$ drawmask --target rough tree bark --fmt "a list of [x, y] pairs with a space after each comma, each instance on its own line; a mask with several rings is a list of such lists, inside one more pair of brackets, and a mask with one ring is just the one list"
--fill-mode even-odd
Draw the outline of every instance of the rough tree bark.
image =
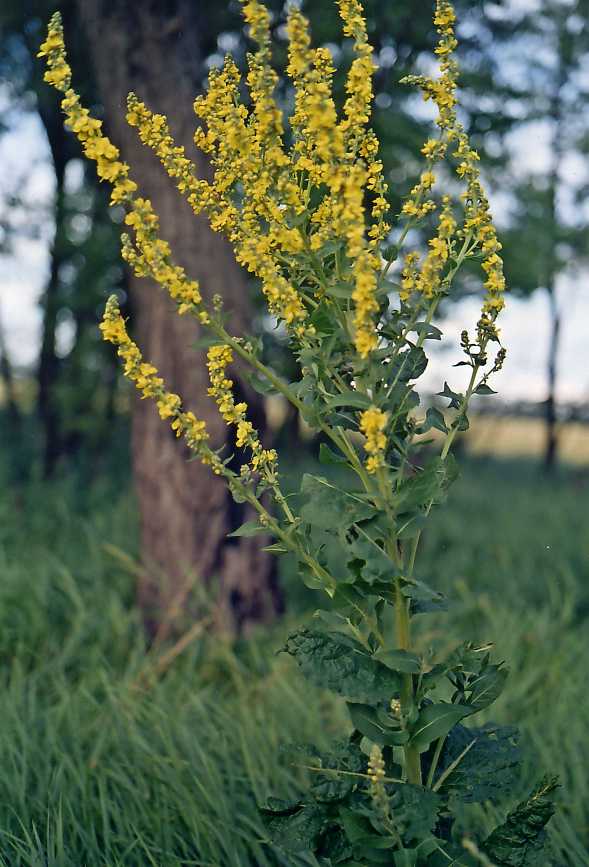
[[[162, 234], [171, 244], [175, 259], [200, 281], [204, 296], [209, 298], [216, 293], [223, 295], [234, 333], [244, 333], [251, 318], [245, 279], [225, 241], [210, 231], [204, 219], [196, 219], [156, 160], [125, 121], [127, 93], [132, 89], [155, 111], [166, 113], [175, 139], [186, 146], [204, 175], [208, 169], [202, 157], [194, 152], [191, 140], [195, 122], [191, 107], [201, 79], [199, 5], [187, 0], [146, 0], [140, 4], [124, 0], [77, 0], [77, 8], [89, 42], [108, 131], [130, 165], [143, 194], [151, 199], [161, 220]], [[270, 620], [281, 606], [272, 561], [257, 539], [226, 539], [226, 534], [253, 516], [230, 499], [223, 482], [195, 461], [187, 462], [188, 452], [159, 418], [152, 402], [136, 400], [133, 413], [133, 465], [140, 512], [144, 577], [139, 586], [139, 598], [150, 630], [165, 633], [176, 611], [186, 606], [192, 582], [203, 578], [217, 601], [216, 618], [219, 629], [239, 633], [252, 622]], [[199, 329], [193, 320], [175, 315], [171, 302], [157, 286], [130, 277], [135, 334], [146, 358], [157, 366], [170, 388], [183, 396], [186, 405], [206, 420], [215, 448], [229, 435], [211, 399], [206, 397], [207, 379], [203, 355], [193, 348]], [[241, 380], [239, 386], [251, 407], [254, 422], [263, 428], [264, 414], [260, 398]]]

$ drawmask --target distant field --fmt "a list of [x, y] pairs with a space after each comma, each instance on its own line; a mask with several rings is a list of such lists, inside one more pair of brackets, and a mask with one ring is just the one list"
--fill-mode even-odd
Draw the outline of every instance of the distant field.
[[[545, 443], [545, 427], [542, 419], [513, 416], [497, 416], [479, 415], [471, 417], [471, 427], [465, 438], [468, 449], [473, 455], [483, 455], [539, 457], [543, 454]], [[573, 464], [589, 464], [589, 425], [578, 422], [571, 422], [560, 425], [559, 444], [559, 456], [563, 462]]]

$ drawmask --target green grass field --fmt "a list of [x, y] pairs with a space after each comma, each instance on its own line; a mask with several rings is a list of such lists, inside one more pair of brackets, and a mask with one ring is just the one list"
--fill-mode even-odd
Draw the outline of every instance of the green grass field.
[[[6, 491], [0, 502], [0, 645], [3, 693], [0, 726], [0, 863], [4, 867], [179, 867], [186, 864], [219, 867], [313, 864], [288, 858], [264, 843], [256, 808], [270, 794], [283, 795], [295, 791], [302, 772], [287, 763], [280, 745], [297, 741], [321, 742], [347, 726], [342, 706], [325, 694], [312, 693], [286, 657], [274, 653], [293, 624], [312, 606], [312, 597], [294, 585], [291, 570], [284, 564], [291, 613], [274, 630], [232, 647], [215, 638], [196, 641], [157, 679], [144, 676], [157, 666], [157, 656], [146, 652], [133, 602], [133, 571], [113, 549], [136, 556], [134, 508], [131, 495], [109, 491], [75, 492], [63, 485], [15, 495]], [[589, 611], [589, 479], [577, 471], [544, 481], [530, 464], [470, 461], [451, 495], [448, 508], [437, 513], [427, 534], [418, 573], [453, 598], [450, 620], [424, 621], [419, 640], [443, 639], [450, 643], [467, 635], [497, 642], [497, 655], [508, 660], [512, 675], [493, 718], [520, 725], [525, 736], [527, 758], [521, 793], [544, 769], [561, 776], [559, 811], [551, 825], [552, 865], [589, 866], [589, 778], [586, 755], [589, 709], [586, 693], [587, 622]], [[480, 810], [464, 819], [471, 830], [484, 826], [490, 815]]]

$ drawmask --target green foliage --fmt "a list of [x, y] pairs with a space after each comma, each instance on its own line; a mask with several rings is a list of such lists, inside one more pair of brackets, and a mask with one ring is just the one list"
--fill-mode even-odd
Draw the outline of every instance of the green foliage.
[[398, 693], [400, 688], [400, 680], [397, 674], [368, 654], [363, 647], [350, 638], [302, 628], [289, 637], [284, 650], [294, 657], [306, 677], [315, 685], [329, 689], [353, 701], [378, 703]]
[[443, 778], [444, 772], [462, 755], [462, 759], [442, 785], [440, 791], [444, 794], [465, 803], [482, 803], [486, 801], [499, 802], [504, 797], [504, 792], [514, 790], [517, 785], [517, 776], [520, 772], [521, 754], [518, 744], [518, 731], [512, 727], [488, 724], [478, 728], [459, 725], [454, 726], [444, 744], [438, 767], [439, 780]]
[[544, 778], [526, 800], [518, 805], [508, 816], [504, 824], [495, 829], [483, 846], [484, 851], [497, 863], [497, 867], [532, 867], [536, 864], [544, 849], [545, 835], [544, 828], [555, 812], [553, 794], [558, 785], [556, 778]]
[[[232, 867], [300, 867], [310, 860], [261, 841], [269, 837], [255, 803], [264, 804], [269, 790], [281, 795], [284, 809], [312, 800], [325, 805], [367, 788], [367, 778], [307, 770], [311, 765], [366, 774], [368, 758], [357, 741], [349, 739], [348, 713], [341, 700], [312, 686], [284, 654], [271, 653], [283, 643], [288, 623], [232, 648], [217, 640], [194, 642], [147, 691], [132, 688], [139, 672], [154, 664], [156, 655], [145, 646], [134, 605], [135, 523], [133, 501], [117, 475], [92, 489], [76, 483], [24, 489], [16, 497], [5, 484], [0, 495], [0, 656], [7, 700], [0, 721], [1, 805], [0, 850], [1, 867], [107, 865], [114, 867], [182, 867], [190, 861]], [[422, 567], [431, 573], [431, 562], [441, 563], [440, 584], [455, 603], [446, 614], [417, 619], [416, 645], [425, 650], [436, 637], [447, 648], [469, 631], [499, 640], [515, 674], [491, 711], [501, 726], [456, 726], [446, 740], [435, 781], [476, 735], [477, 741], [437, 794], [455, 803], [455, 856], [464, 867], [482, 867], [467, 858], [460, 842], [464, 833], [483, 842], [533, 786], [539, 766], [558, 768], [563, 782], [558, 811], [548, 826], [549, 850], [535, 862], [542, 867], [589, 867], [589, 793], [584, 756], [589, 709], [579, 692], [584, 676], [587, 597], [587, 539], [581, 531], [589, 505], [589, 489], [581, 477], [543, 481], [532, 466], [466, 463], [447, 510], [436, 513], [428, 529]], [[353, 858], [344, 831], [322, 832], [322, 857]], [[292, 615], [302, 616], [311, 594], [295, 603], [300, 584], [289, 576], [286, 558], [282, 567]], [[388, 774], [396, 779], [401, 765], [384, 750]], [[498, 536], [488, 534], [488, 510], [498, 513]], [[508, 722], [516, 718], [523, 731], [521, 752]], [[544, 515], [544, 539], [537, 543], [537, 525]], [[292, 748], [299, 741], [315, 742], [318, 747]], [[470, 514], [468, 538], [464, 538], [464, 513]], [[511, 595], [514, 572], [518, 574], [518, 595]], [[512, 792], [508, 805], [498, 806], [507, 790]], [[560, 592], [551, 596], [556, 575]]]
[[301, 493], [306, 501], [301, 510], [301, 519], [305, 523], [323, 530], [331, 530], [335, 528], [346, 529], [356, 523], [376, 515], [376, 509], [365, 496], [340, 489], [325, 478], [306, 474], [302, 478]]

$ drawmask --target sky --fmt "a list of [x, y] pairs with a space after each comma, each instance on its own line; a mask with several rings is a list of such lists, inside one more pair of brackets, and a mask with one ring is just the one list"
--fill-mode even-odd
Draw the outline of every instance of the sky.
[[[49, 228], [41, 224], [39, 238], [17, 240], [12, 256], [0, 256], [0, 323], [12, 362], [17, 368], [27, 368], [35, 363], [38, 352], [41, 319], [38, 302], [47, 275]], [[508, 357], [503, 371], [494, 379], [494, 387], [505, 400], [541, 400], [545, 398], [545, 374], [549, 327], [548, 303], [545, 293], [539, 291], [527, 302], [511, 296], [500, 320], [502, 339], [508, 350]], [[567, 402], [588, 402], [589, 396], [589, 274], [585, 273], [575, 279], [561, 280], [558, 286], [558, 300], [564, 312], [558, 375], [560, 399]], [[25, 197], [41, 204], [50, 202], [52, 191], [52, 173], [47, 163], [48, 151], [41, 125], [33, 114], [23, 114], [14, 118], [9, 132], [0, 137], [0, 192], [7, 193], [26, 176]], [[472, 328], [476, 322], [480, 303], [475, 297], [451, 306], [443, 327], [445, 337], [441, 346], [436, 346], [423, 380], [424, 387], [431, 391], [441, 390], [445, 378], [455, 389], [460, 387], [463, 368], [452, 369], [451, 365], [459, 359], [458, 340], [463, 327]], [[525, 148], [528, 168], [531, 162], [541, 171], [548, 156], [542, 128], [528, 132], [526, 142], [514, 142], [515, 149]], [[518, 7], [534, 8], [535, 0], [513, 0]], [[65, 323], [58, 337], [64, 348], [69, 340]]]

